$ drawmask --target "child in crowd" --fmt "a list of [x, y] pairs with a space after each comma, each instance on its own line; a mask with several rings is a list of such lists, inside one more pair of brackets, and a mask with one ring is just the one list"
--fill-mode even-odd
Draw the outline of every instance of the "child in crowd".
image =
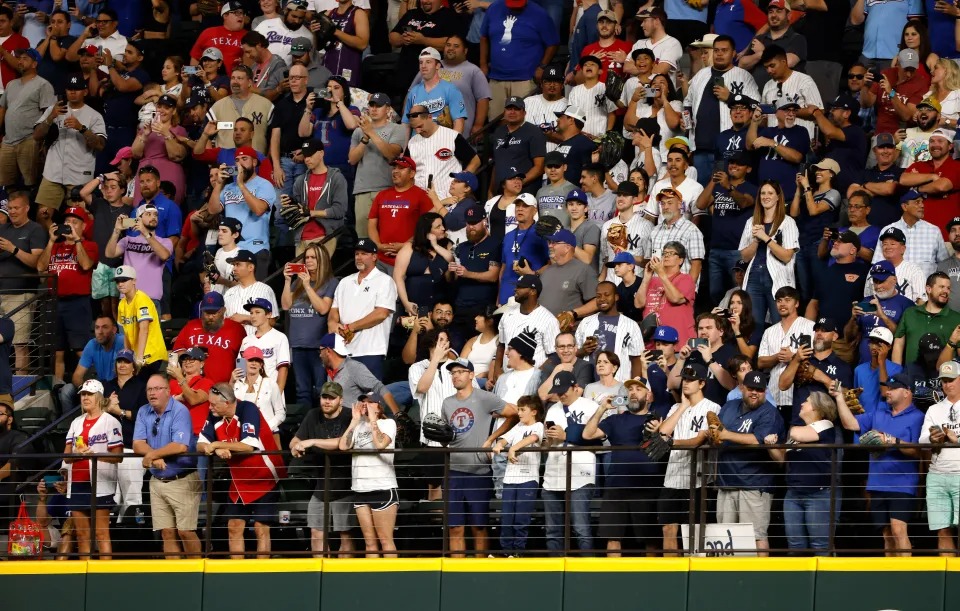
[[540, 399], [534, 395], [525, 395], [518, 400], [517, 407], [520, 422], [494, 443], [493, 452], [499, 454], [506, 448], [508, 462], [503, 481], [501, 528], [501, 550], [504, 555], [515, 557], [526, 548], [527, 532], [535, 506], [539, 484], [540, 455], [536, 452], [526, 452], [521, 454], [521, 450], [528, 447], [538, 447], [544, 435], [543, 422], [544, 409]]

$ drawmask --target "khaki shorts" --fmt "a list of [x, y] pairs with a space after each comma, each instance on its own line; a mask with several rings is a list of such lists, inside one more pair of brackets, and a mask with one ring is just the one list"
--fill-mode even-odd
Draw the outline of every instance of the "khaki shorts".
[[41, 180], [36, 199], [36, 201], [39, 205], [56, 210], [58, 210], [70, 192], [74, 185], [62, 185], [52, 182], [45, 178]]
[[377, 192], [369, 192], [363, 193], [355, 194], [355, 207], [356, 221], [355, 226], [357, 234], [359, 238], [365, 238], [369, 237], [368, 226], [369, 214]]
[[491, 93], [491, 98], [488, 108], [488, 120], [492, 120], [503, 112], [506, 99], [513, 96], [524, 98], [536, 92], [537, 88], [536, 84], [533, 80], [519, 81], [510, 81], [490, 80], [489, 85]]
[[36, 142], [31, 136], [15, 145], [11, 145], [6, 143], [0, 144], [0, 184], [9, 185], [18, 184], [20, 175], [23, 177], [23, 185], [32, 186], [36, 184], [38, 161], [38, 151]]
[[201, 496], [201, 484], [198, 473], [194, 471], [184, 478], [170, 481], [162, 481], [156, 478], [151, 478], [150, 483], [152, 522], [154, 531], [175, 528], [181, 531], [193, 531], [197, 530], [199, 508]]
[[772, 502], [772, 494], [755, 490], [721, 489], [718, 494], [717, 501], [717, 523], [752, 523], [756, 540], [766, 540], [769, 525]]
[[[23, 345], [29, 343], [32, 328], [33, 314], [33, 303], [24, 307], [12, 315], [12, 320], [15, 326], [15, 331], [12, 343], [16, 345]], [[5, 294], [0, 293], [0, 314], [5, 316], [23, 304], [26, 303], [35, 297], [35, 293], [27, 293]]]

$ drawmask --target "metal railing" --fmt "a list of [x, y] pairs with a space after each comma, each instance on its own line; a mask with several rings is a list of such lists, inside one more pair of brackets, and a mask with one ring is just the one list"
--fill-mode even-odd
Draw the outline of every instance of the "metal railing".
[[[394, 539], [399, 556], [434, 556], [503, 554], [585, 556], [612, 555], [825, 555], [882, 554], [893, 555], [955, 553], [958, 542], [955, 531], [948, 550], [926, 523], [922, 479], [913, 499], [872, 491], [865, 484], [872, 460], [863, 446], [803, 444], [803, 450], [824, 449], [830, 452], [829, 466], [820, 464], [829, 475], [828, 500], [822, 504], [827, 488], [816, 490], [822, 506], [801, 513], [785, 509], [785, 497], [810, 492], [787, 484], [779, 464], [772, 459], [767, 466], [773, 477], [769, 490], [769, 551], [760, 548], [750, 536], [755, 526], [741, 518], [717, 524], [718, 496], [731, 493], [716, 476], [719, 463], [739, 452], [756, 452], [757, 446], [703, 447], [690, 450], [689, 486], [674, 495], [672, 515], [685, 515], [674, 540], [679, 550], [666, 543], [662, 527], [663, 471], [633, 478], [639, 485], [614, 488], [619, 465], [637, 466], [640, 447], [570, 447], [530, 449], [543, 457], [564, 451], [562, 498], [562, 535], [547, 533], [545, 521], [557, 515], [558, 502], [554, 498], [549, 516], [543, 493], [543, 461], [533, 504], [525, 506], [530, 518], [522, 550], [503, 550], [496, 542], [496, 533], [502, 536], [508, 519], [513, 523], [516, 505], [492, 499], [486, 531], [475, 531], [469, 523], [462, 533], [451, 527], [451, 518], [461, 524], [460, 499], [451, 499], [451, 494], [463, 495], [463, 474], [451, 467], [451, 458], [461, 454], [489, 453], [486, 448], [387, 450], [373, 454], [394, 455], [399, 497]], [[270, 528], [271, 556], [359, 556], [367, 553], [353, 521], [349, 522], [353, 549], [342, 549], [336, 533], [331, 532], [345, 482], [337, 482], [335, 459], [346, 454], [361, 455], [373, 453], [322, 451], [310, 465], [294, 460], [290, 469], [313, 477], [290, 476], [278, 483], [280, 494], [275, 515], [261, 518]], [[198, 528], [204, 557], [258, 556], [255, 542], [251, 549], [249, 520], [244, 517], [244, 552], [229, 551], [226, 524], [234, 507], [227, 496], [231, 478], [222, 460], [213, 456], [204, 481]], [[112, 509], [111, 533], [123, 544], [114, 546], [112, 557], [162, 557], [164, 553], [149, 525], [150, 500], [138, 505]], [[0, 465], [14, 458], [13, 480], [21, 482], [18, 492], [28, 493], [47, 472], [18, 468], [32, 459], [47, 465], [68, 455], [0, 455]], [[319, 496], [324, 510], [322, 549], [311, 550], [311, 529], [307, 523], [307, 497]], [[597, 473], [595, 489], [575, 488], [582, 453], [596, 454]], [[879, 513], [900, 515], [905, 520], [906, 530], [883, 539], [874, 521]], [[919, 448], [925, 451], [960, 446], [904, 444], [870, 449], [879, 452]], [[96, 538], [91, 538], [91, 552], [65, 551], [61, 557], [97, 556]], [[441, 485], [442, 498], [426, 501], [430, 482]], [[798, 546], [790, 528], [805, 530], [802, 541], [819, 544]], [[101, 508], [95, 495], [90, 495], [89, 516]], [[97, 481], [98, 461], [90, 461], [91, 481]], [[588, 525], [587, 538], [576, 530], [585, 517]], [[461, 546], [472, 539], [477, 546], [467, 543], [465, 551], [451, 545], [456, 536]], [[797, 444], [761, 448], [798, 450]], [[923, 460], [910, 460], [919, 474]], [[475, 492], [485, 494], [484, 479]], [[702, 489], [697, 489], [697, 476], [704, 478]], [[753, 511], [748, 507], [739, 508], [743, 515]], [[912, 502], [914, 510], [903, 513]]]

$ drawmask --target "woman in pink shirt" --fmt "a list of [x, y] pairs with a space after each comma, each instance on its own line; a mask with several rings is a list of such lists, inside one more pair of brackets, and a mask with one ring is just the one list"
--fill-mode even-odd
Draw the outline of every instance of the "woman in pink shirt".
[[644, 317], [656, 312], [659, 325], [674, 327], [679, 335], [678, 345], [682, 346], [691, 338], [697, 336], [694, 321], [694, 304], [696, 292], [696, 284], [691, 276], [680, 271], [682, 264], [686, 257], [686, 249], [680, 242], [672, 241], [664, 245], [661, 258], [653, 257], [646, 265], [641, 285], [635, 295], [635, 304], [637, 308], [643, 308]]

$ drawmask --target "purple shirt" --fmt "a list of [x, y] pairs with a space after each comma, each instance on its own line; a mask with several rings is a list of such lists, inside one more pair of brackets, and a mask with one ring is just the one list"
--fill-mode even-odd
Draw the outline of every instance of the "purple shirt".
[[[123, 253], [123, 264], [132, 266], [137, 271], [137, 288], [154, 300], [160, 300], [163, 295], [162, 279], [164, 263], [155, 253], [145, 238], [140, 235], [134, 238], [128, 237], [122, 238], [118, 243], [118, 247]], [[172, 241], [168, 238], [156, 238], [169, 251], [171, 259], [173, 256], [173, 248]]]

